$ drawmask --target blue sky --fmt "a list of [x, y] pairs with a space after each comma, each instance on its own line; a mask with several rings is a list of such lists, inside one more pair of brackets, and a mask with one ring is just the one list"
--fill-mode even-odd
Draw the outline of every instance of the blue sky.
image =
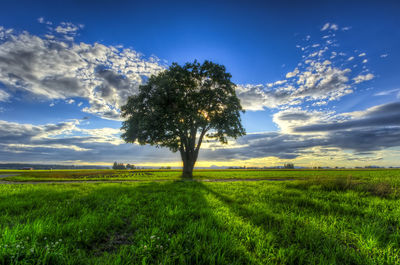
[[49, 162], [83, 164], [108, 164], [115, 160], [146, 165], [179, 165], [179, 157], [164, 149], [124, 144], [119, 137], [119, 108], [147, 77], [164, 69], [173, 62], [184, 63], [196, 59], [200, 61], [207, 59], [225, 65], [238, 86], [237, 92], [246, 111], [242, 119], [248, 135], [225, 146], [204, 145], [198, 165], [244, 165], [271, 166], [290, 161], [306, 166], [320, 165], [357, 166], [370, 165], [399, 166], [400, 76], [400, 29], [400, 4], [396, 1], [282, 1], [276, 4], [271, 1], [123, 1], [3, 1], [0, 16], [0, 162]]

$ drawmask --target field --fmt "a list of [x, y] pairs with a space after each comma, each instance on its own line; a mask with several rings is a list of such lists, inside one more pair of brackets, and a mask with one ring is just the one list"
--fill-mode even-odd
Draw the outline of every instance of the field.
[[0, 174], [21, 174], [0, 179], [0, 181], [20, 181], [26, 184], [0, 184], [0, 264], [400, 264], [400, 170], [271, 170], [261, 171], [239, 170], [195, 171], [194, 181], [181, 181], [178, 171], [83, 171], [76, 171], [0, 171]]

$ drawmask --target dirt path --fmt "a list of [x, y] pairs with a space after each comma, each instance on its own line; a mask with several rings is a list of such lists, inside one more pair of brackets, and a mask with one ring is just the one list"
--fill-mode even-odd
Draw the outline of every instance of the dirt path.
[[[82, 183], [86, 184], [95, 183], [121, 183], [144, 182], [156, 182], [177, 181], [181, 181], [185, 182], [185, 181], [208, 182], [233, 182], [244, 181], [248, 182], [255, 181], [292, 181], [296, 179], [254, 179], [248, 178], [250, 179], [204, 179], [182, 180], [167, 179], [151, 180], [104, 180], [82, 181], [75, 180], [67, 181], [12, 181], [0, 180], [0, 184], [61, 184]], [[15, 175], [0, 175], [0, 179], [1, 178], [7, 177]]]

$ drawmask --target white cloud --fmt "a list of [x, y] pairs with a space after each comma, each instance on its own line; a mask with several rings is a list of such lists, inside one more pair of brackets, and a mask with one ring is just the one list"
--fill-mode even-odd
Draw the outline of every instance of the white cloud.
[[363, 63], [367, 63], [368, 61], [369, 60], [365, 59], [361, 62]]
[[[248, 110], [262, 110], [265, 108], [276, 108], [285, 109], [308, 102], [315, 107], [326, 105], [329, 101], [337, 100], [346, 95], [353, 93], [353, 86], [362, 82], [370, 80], [375, 76], [369, 73], [367, 68], [363, 67], [363, 72], [359, 73], [347, 67], [347, 62], [354, 60], [354, 56], [346, 58], [344, 53], [335, 49], [331, 46], [324, 44], [319, 49], [314, 49], [307, 46], [303, 49], [302, 61], [299, 62], [294, 70], [285, 75], [286, 79], [271, 83], [255, 85], [248, 84], [238, 86], [238, 95], [244, 108]], [[330, 34], [328, 38], [334, 38]]]
[[40, 17], [36, 20], [41, 24], [52, 25], [53, 23], [49, 21], [47, 21], [42, 17]]
[[9, 97], [10, 99], [10, 94], [9, 94], [5, 91], [0, 89], [0, 102], [3, 102], [8, 101]]
[[331, 24], [330, 29], [335, 30], [335, 31], [338, 30], [338, 25], [334, 24]]
[[363, 75], [361, 74], [353, 78], [355, 84], [356, 84], [370, 80], [374, 78], [374, 75], [370, 73]]
[[366, 53], [362, 53], [357, 56], [361, 57], [366, 56]]
[[387, 90], [386, 90], [379, 92], [373, 95], [376, 96], [386, 96], [390, 95], [397, 94], [396, 97], [399, 98], [400, 98], [400, 88], [395, 89]]
[[273, 115], [273, 122], [277, 124], [280, 129], [280, 133], [289, 134], [294, 133], [293, 129], [299, 126], [304, 126], [310, 124], [318, 123], [329, 120], [333, 113], [334, 112], [326, 112], [305, 110], [298, 107], [296, 108], [290, 108], [278, 112]]
[[321, 29], [321, 31], [324, 31], [330, 29], [335, 31], [339, 29], [338, 25], [336, 24], [326, 23], [326, 25], [325, 23]]
[[291, 76], [292, 80], [283, 86], [279, 86], [275, 88], [271, 88], [267, 86], [259, 85], [242, 85], [237, 87], [237, 93], [244, 108], [250, 110], [261, 110], [265, 108], [276, 108], [281, 106], [294, 105], [298, 105], [304, 100], [335, 100], [351, 92], [348, 75], [352, 71], [346, 68], [342, 69], [334, 67], [327, 63], [313, 61], [304, 71], [298, 73], [297, 76]]
[[321, 31], [324, 31], [328, 29], [330, 25], [330, 23], [326, 23], [326, 25], [325, 23], [321, 29]]
[[54, 29], [57, 33], [64, 34], [76, 34], [76, 33], [79, 29], [83, 28], [83, 26], [82, 24], [78, 25], [72, 24], [74, 23], [66, 22], [61, 22], [61, 24]]
[[[4, 38], [0, 45], [0, 82], [7, 86], [11, 91], [16, 90], [25, 91], [46, 99], [68, 99], [74, 97], [87, 99], [90, 105], [83, 110], [107, 119], [119, 119], [119, 107], [125, 103], [129, 95], [135, 94], [139, 85], [143, 83], [146, 78], [166, 68], [159, 63], [158, 59], [153, 57], [146, 59], [139, 53], [130, 49], [117, 48], [113, 46], [107, 46], [97, 43], [93, 44], [79, 43], [67, 43], [62, 40], [43, 38], [24, 32], [17, 34], [3, 28], [0, 32]], [[69, 28], [69, 24], [64, 24]]]
[[293, 72], [289, 72], [286, 74], [286, 78], [291, 78], [295, 76], [299, 73], [299, 70], [296, 68]]
[[385, 58], [388, 57], [388, 54], [381, 54], [380, 56], [381, 58]]

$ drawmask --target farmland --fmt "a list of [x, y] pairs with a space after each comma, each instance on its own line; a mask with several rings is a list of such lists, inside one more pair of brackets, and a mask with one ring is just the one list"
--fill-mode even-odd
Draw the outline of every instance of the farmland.
[[0, 184], [0, 264], [336, 264], [398, 264], [400, 257], [400, 170], [388, 170], [268, 170], [262, 171], [240, 170], [199, 170], [194, 172], [194, 181], [181, 181], [179, 171], [144, 170], [140, 171], [87, 170], [33, 171], [2, 171], [0, 174], [17, 175], [4, 177], [0, 181], [19, 182], [27, 184]]

